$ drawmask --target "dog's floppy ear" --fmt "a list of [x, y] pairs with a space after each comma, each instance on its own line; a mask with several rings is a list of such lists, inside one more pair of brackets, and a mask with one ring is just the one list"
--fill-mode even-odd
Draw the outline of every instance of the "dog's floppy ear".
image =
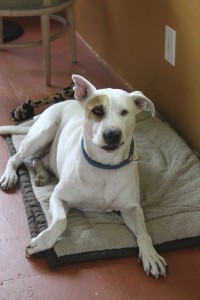
[[73, 74], [72, 77], [72, 79], [75, 85], [74, 88], [73, 87], [75, 93], [74, 94], [75, 99], [79, 101], [86, 100], [96, 89], [90, 82], [83, 77], [79, 75]]
[[151, 112], [152, 116], [155, 116], [155, 109], [154, 105], [151, 100], [146, 97], [142, 92], [138, 91], [135, 91], [131, 93], [132, 98], [135, 104], [136, 110], [136, 114], [142, 111], [142, 110], [149, 111]]

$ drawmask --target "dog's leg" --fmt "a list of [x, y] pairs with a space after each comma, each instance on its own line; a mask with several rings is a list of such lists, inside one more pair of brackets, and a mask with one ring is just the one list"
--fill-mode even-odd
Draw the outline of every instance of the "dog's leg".
[[144, 269], [147, 275], [152, 274], [157, 279], [159, 275], [163, 276], [166, 276], [166, 267], [167, 265], [165, 261], [156, 251], [152, 243], [151, 237], [149, 235], [146, 228], [143, 212], [141, 207], [140, 206], [136, 206], [130, 211], [126, 212], [124, 211], [120, 213], [122, 213], [122, 217], [125, 223], [131, 230], [135, 235], [137, 239], [137, 243], [139, 248], [139, 257], [142, 260]]
[[35, 185], [38, 186], [44, 186], [48, 184], [49, 180], [49, 174], [44, 165], [43, 161], [39, 159], [34, 159], [32, 163], [34, 168], [35, 168], [36, 173], [35, 180]]
[[7, 164], [6, 169], [3, 175], [1, 176], [0, 181], [0, 186], [2, 190], [6, 190], [11, 188], [14, 187], [18, 180], [16, 170], [19, 165], [20, 163], [21, 165], [21, 161], [17, 154], [14, 155], [14, 156], [9, 159]]
[[[51, 123], [50, 121], [45, 124], [45, 127], [43, 123], [42, 125], [40, 118], [37, 122], [38, 124], [35, 123], [31, 129], [30, 130], [28, 134], [22, 142], [19, 149], [17, 153], [9, 159], [4, 173], [1, 177], [0, 180], [0, 186], [2, 190], [6, 190], [12, 188], [17, 182], [17, 175], [16, 171], [19, 165], [22, 164], [25, 159], [31, 156], [39, 151], [43, 148], [47, 148], [48, 144], [52, 141], [55, 136], [56, 130], [57, 130], [57, 126], [55, 123]], [[40, 127], [40, 131], [39, 129], [38, 127]]]
[[64, 207], [63, 202], [60, 198], [56, 197], [53, 193], [50, 199], [50, 209], [52, 216], [52, 222], [49, 228], [48, 228], [42, 232], [35, 238], [31, 239], [31, 240], [27, 248], [26, 247], [26, 252], [27, 256], [29, 256], [37, 252], [43, 251], [52, 248], [55, 243], [61, 235], [65, 230], [67, 226], [67, 213]]

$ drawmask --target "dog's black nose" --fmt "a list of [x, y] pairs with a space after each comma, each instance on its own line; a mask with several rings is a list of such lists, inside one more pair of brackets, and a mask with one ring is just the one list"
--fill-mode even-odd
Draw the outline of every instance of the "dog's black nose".
[[104, 139], [107, 144], [110, 145], [118, 145], [120, 143], [121, 137], [121, 131], [118, 129], [108, 129], [110, 130], [106, 130], [103, 134]]

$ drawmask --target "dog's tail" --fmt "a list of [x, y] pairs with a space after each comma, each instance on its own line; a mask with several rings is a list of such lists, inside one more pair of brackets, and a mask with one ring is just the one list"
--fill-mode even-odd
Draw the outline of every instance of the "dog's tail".
[[9, 125], [11, 126], [7, 125], [9, 126], [0, 126], [0, 135], [8, 135], [10, 134], [23, 135], [27, 134], [31, 127], [21, 126]]
[[39, 115], [35, 117], [34, 118], [29, 120], [25, 122], [20, 124], [21, 125], [12, 125], [0, 126], [0, 135], [8, 135], [12, 134], [19, 135], [26, 135], [29, 131], [35, 122], [39, 119], [40, 115]]

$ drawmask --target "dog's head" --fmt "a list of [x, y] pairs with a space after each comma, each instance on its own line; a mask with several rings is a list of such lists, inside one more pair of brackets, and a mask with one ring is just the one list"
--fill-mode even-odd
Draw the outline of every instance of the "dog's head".
[[96, 89], [91, 83], [81, 76], [77, 75], [73, 75], [72, 78], [75, 84], [74, 90], [75, 92], [74, 96], [84, 108], [84, 129], [86, 134], [87, 134], [94, 144], [106, 151], [112, 152], [121, 147], [126, 142], [128, 138], [132, 137], [135, 127], [135, 115], [143, 110], [151, 111], [152, 115], [155, 115], [155, 109], [152, 102], [140, 92], [136, 91], [131, 93], [118, 89]]

